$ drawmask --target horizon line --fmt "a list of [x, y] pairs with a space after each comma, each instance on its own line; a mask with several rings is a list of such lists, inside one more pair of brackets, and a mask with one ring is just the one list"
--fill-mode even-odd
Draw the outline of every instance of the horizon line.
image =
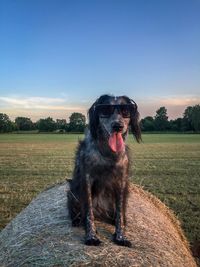
[[[17, 117], [30, 117], [32, 121], [37, 121], [38, 119], [50, 117], [54, 119], [68, 119], [70, 115], [74, 112], [78, 112], [87, 115], [87, 111], [91, 105], [91, 101], [81, 100], [83, 101], [73, 101], [69, 102], [68, 98], [62, 97], [41, 97], [37, 96], [33, 97], [6, 96], [1, 96], [0, 99], [0, 112], [6, 114], [13, 119]], [[163, 106], [167, 108], [167, 114], [168, 118], [173, 119], [180, 117], [182, 117], [185, 110], [188, 106], [193, 106], [200, 103], [200, 97], [192, 95], [183, 95], [181, 96], [153, 97], [137, 98], [137, 102], [139, 109], [140, 117], [143, 118], [149, 116], [154, 117], [158, 109]]]

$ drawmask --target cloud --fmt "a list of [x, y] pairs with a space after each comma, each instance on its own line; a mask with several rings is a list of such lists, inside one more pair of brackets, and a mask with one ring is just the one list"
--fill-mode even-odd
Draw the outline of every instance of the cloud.
[[194, 105], [200, 102], [200, 97], [190, 96], [182, 96], [176, 97], [178, 96], [173, 96], [171, 97], [167, 97], [163, 99], [160, 100], [160, 103], [164, 104], [162, 105], [171, 106], [185, 106]]
[[[14, 119], [18, 116], [22, 116], [29, 117], [35, 121], [40, 118], [44, 118], [49, 116], [55, 119], [60, 118], [64, 118], [68, 119], [72, 112], [80, 112], [86, 115], [88, 109], [92, 103], [87, 101], [87, 100], [76, 103], [74, 102], [69, 102], [67, 96], [63, 96], [58, 98], [40, 97], [30, 97], [8, 96], [0, 97], [0, 112], [5, 113], [12, 119]], [[198, 104], [200, 103], [200, 97], [191, 95], [170, 95], [172, 96], [160, 97], [157, 96], [153, 97], [144, 97], [141, 99], [138, 98], [136, 101], [139, 107], [139, 110], [142, 118], [146, 116], [155, 116], [156, 111], [159, 107], [164, 106], [167, 108], [169, 118], [172, 119], [179, 117], [182, 117], [184, 111], [187, 106]]]
[[0, 97], [0, 104], [1, 104], [5, 107], [19, 108], [30, 109], [41, 109], [58, 108], [62, 108], [64, 107], [59, 105], [66, 103], [66, 99], [56, 98], [35, 97], [22, 97], [24, 98], [18, 97]]
[[68, 118], [72, 112], [80, 112], [86, 115], [86, 106], [82, 103], [81, 105], [76, 103], [69, 103], [66, 97], [60, 98], [37, 97], [21, 97], [5, 96], [0, 98], [0, 111], [9, 115], [13, 119], [18, 116], [28, 116], [35, 120], [39, 119], [39, 118], [51, 116], [55, 119], [58, 118]]
[[199, 96], [187, 95], [180, 95], [182, 96], [174, 95], [170, 95], [172, 96], [154, 97], [148, 97], [141, 99], [138, 100], [138, 104], [141, 116], [142, 117], [149, 116], [147, 115], [154, 116], [155, 116], [156, 112], [156, 111], [159, 107], [164, 106], [167, 108], [169, 118], [172, 119], [179, 117], [182, 117], [184, 111], [187, 106], [192, 106], [198, 104], [200, 104], [200, 98]]

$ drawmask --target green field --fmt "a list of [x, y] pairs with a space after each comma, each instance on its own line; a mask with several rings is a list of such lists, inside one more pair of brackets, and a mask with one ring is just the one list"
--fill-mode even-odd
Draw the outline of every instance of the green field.
[[[140, 185], [157, 196], [169, 206], [175, 213], [181, 222], [189, 241], [193, 244], [200, 239], [200, 135], [184, 134], [147, 134], [143, 136], [143, 144], [136, 144], [130, 136], [128, 142], [132, 152], [133, 158], [132, 168], [133, 172], [132, 181]], [[71, 177], [74, 161], [74, 154], [78, 140], [82, 139], [83, 135], [51, 134], [0, 134], [0, 227], [2, 228], [34, 198], [37, 194], [48, 186], [64, 180], [68, 177]]]

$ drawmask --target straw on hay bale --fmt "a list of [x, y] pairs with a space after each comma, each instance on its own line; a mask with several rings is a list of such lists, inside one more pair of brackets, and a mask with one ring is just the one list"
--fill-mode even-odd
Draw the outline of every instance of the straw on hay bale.
[[6, 227], [0, 234], [0, 266], [49, 266], [121, 266], [142, 266], [147, 267], [152, 266], [189, 267], [196, 266], [195, 262], [191, 254], [186, 240], [182, 232], [178, 222], [168, 208], [157, 199], [137, 186], [131, 185], [128, 209], [128, 222], [126, 234], [133, 243], [133, 248], [121, 247], [116, 245], [110, 240], [115, 227], [101, 222], [96, 222], [98, 233], [103, 243], [100, 247], [88, 247], [83, 244], [84, 232], [83, 228], [72, 228], [71, 223], [68, 217], [67, 204], [67, 198], [68, 182], [55, 186], [43, 192]]

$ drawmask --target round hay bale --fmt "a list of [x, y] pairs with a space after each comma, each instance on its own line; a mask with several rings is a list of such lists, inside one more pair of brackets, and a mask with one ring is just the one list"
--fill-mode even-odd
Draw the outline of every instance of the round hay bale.
[[84, 229], [81, 227], [72, 228], [67, 209], [67, 190], [69, 189], [68, 182], [55, 186], [43, 192], [9, 224], [0, 234], [0, 266], [49, 266], [121, 266], [142, 266], [147, 267], [152, 266], [189, 267], [196, 266], [195, 262], [192, 256], [187, 242], [175, 217], [167, 207], [156, 198], [135, 185], [131, 185], [128, 207], [126, 234], [133, 244], [133, 248], [121, 247], [116, 245], [110, 240], [114, 231], [114, 226], [100, 222], [96, 222], [98, 234], [103, 242], [101, 246], [97, 247], [89, 246], [84, 245]]

